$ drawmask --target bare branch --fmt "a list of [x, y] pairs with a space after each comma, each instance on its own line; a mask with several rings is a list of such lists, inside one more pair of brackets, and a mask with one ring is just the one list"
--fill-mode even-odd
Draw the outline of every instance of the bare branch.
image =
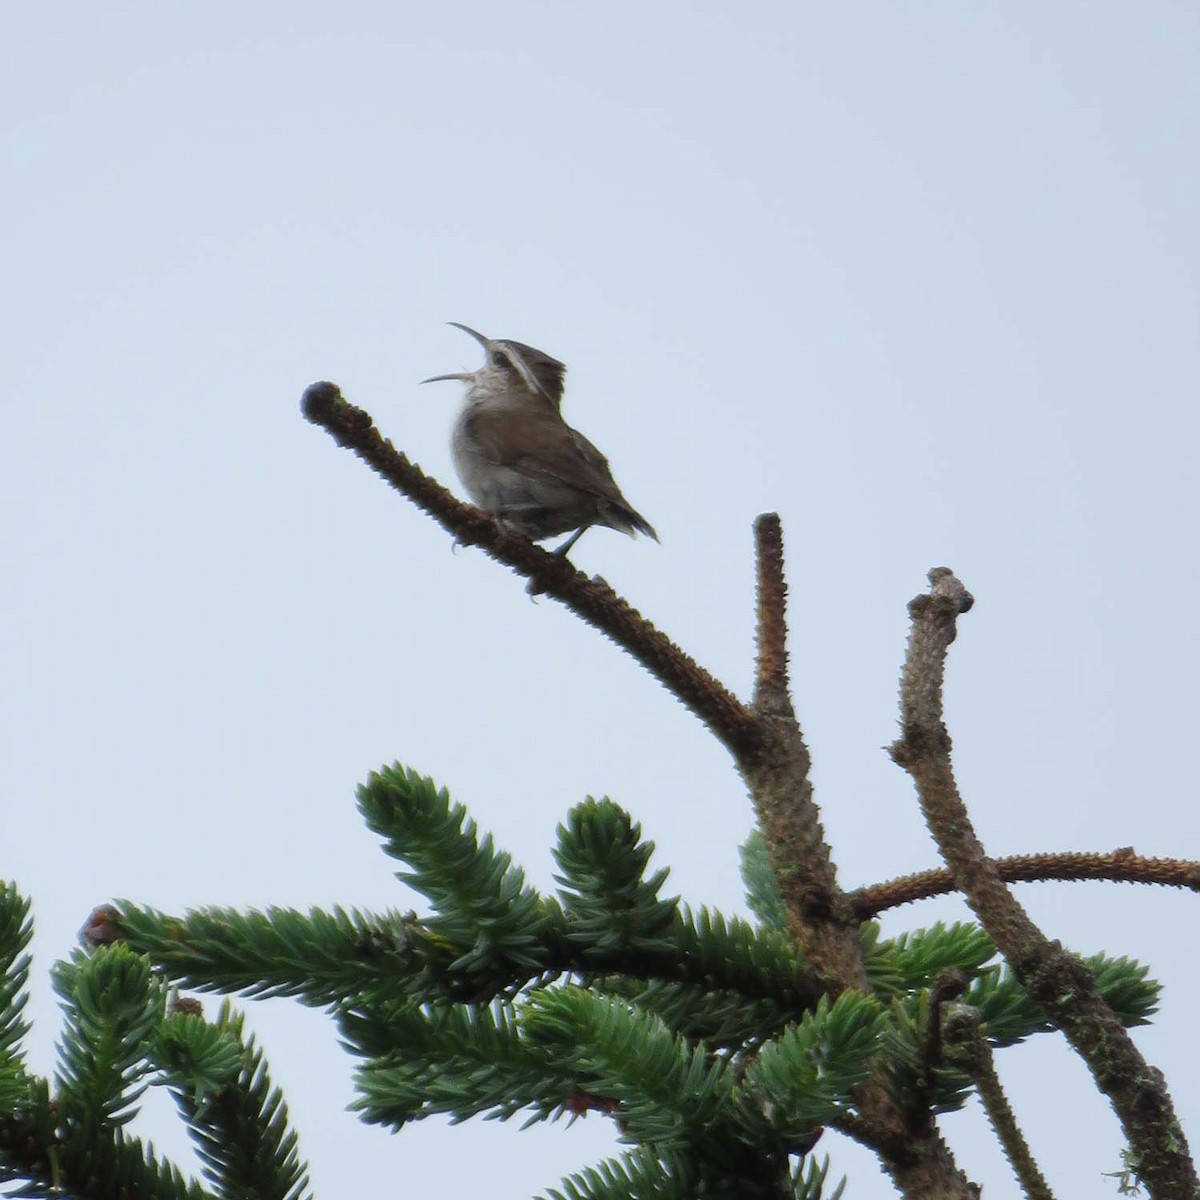
[[790, 701], [786, 641], [786, 590], [781, 523], [776, 513], [762, 514], [755, 523], [757, 601], [756, 606], [757, 667], [753, 711], [761, 731], [762, 753], [737, 760], [754, 802], [788, 916], [792, 934], [811, 956], [818, 971], [844, 986], [865, 987], [866, 975], [855, 933], [858, 922], [837, 882], [830, 849], [824, 836], [810, 778], [811, 758]]
[[[1200, 892], [1200, 861], [1142, 857], [1127, 846], [1109, 853], [1061, 852], [1010, 856], [992, 861], [1000, 877], [1006, 883], [1092, 880], [1148, 884], [1184, 888]], [[866, 920], [904, 904], [956, 891], [955, 878], [948, 869], [934, 869], [863, 887], [847, 893], [851, 904], [859, 920]]]
[[967, 1072], [975, 1084], [989, 1121], [1015, 1173], [1028, 1200], [1054, 1200], [1053, 1195], [1033, 1156], [1028, 1144], [1017, 1123], [995, 1069], [991, 1049], [983, 1033], [981, 1013], [968, 1005], [955, 1005], [948, 1011], [942, 1024], [943, 1043], [947, 1059]]
[[539, 548], [523, 535], [504, 531], [490, 515], [460, 501], [383, 438], [367, 412], [346, 402], [336, 384], [321, 381], [305, 390], [301, 408], [307, 419], [328, 431], [340, 445], [351, 449], [384, 479], [455, 536], [459, 542], [480, 547], [485, 553], [530, 580], [536, 590], [552, 596], [633, 656], [708, 727], [735, 756], [746, 753], [756, 742], [756, 724], [752, 715], [732, 693], [612, 590], [604, 580], [579, 572], [569, 561]]
[[757, 667], [753, 707], [760, 713], [792, 715], [788, 678], [786, 610], [787, 590], [783, 570], [783, 551], [781, 523], [777, 514], [769, 513], [760, 516], [755, 523], [757, 582]]
[[789, 697], [786, 639], [786, 590], [781, 523], [776, 513], [762, 514], [755, 523], [757, 601], [756, 606], [757, 665], [753, 712], [760, 731], [760, 753], [738, 757], [738, 765], [750, 791], [788, 916], [790, 931], [812, 960], [817, 971], [835, 987], [866, 988], [866, 971], [856, 933], [858, 922], [836, 880], [831, 851], [826, 842], [810, 779], [811, 759]]
[[[757, 667], [753, 710], [761, 731], [758, 751], [736, 758], [752, 798], [788, 916], [789, 930], [833, 995], [847, 988], [870, 991], [857, 928], [860, 921], [837, 882], [836, 872], [813, 795], [811, 759], [790, 699], [786, 642], [786, 591], [781, 524], [776, 514], [763, 514], [755, 523], [757, 594]], [[843, 1119], [841, 1129], [877, 1151], [898, 1188], [907, 1196], [960, 1200], [974, 1193], [938, 1133], [930, 1106], [918, 1101], [900, 1108], [880, 1075], [867, 1081], [857, 1090], [857, 1115]]]
[[931, 591], [909, 603], [912, 625], [901, 682], [901, 738], [891, 747], [892, 757], [912, 775], [927, 824], [966, 899], [1032, 999], [1040, 1004], [1088, 1065], [1100, 1090], [1109, 1097], [1138, 1163], [1141, 1176], [1154, 1200], [1195, 1200], [1200, 1184], [1161, 1072], [1149, 1065], [1100, 993], [1090, 972], [1077, 957], [1045, 937], [1010, 893], [974, 831], [952, 772], [950, 737], [942, 721], [944, 668], [948, 648], [955, 638], [957, 617], [971, 608], [974, 600], [949, 569], [939, 567], [930, 572]]

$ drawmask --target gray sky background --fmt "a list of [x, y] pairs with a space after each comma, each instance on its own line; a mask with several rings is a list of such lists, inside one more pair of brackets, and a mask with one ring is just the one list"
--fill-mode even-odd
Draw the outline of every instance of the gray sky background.
[[[458, 388], [417, 388], [423, 376], [475, 367], [479, 350], [445, 320], [533, 343], [569, 363], [566, 414], [608, 454], [627, 497], [659, 528], [662, 546], [594, 531], [575, 552], [742, 695], [751, 679], [751, 520], [779, 510], [787, 542], [796, 702], [815, 758], [817, 794], [846, 887], [921, 869], [936, 861], [907, 778], [887, 759], [909, 600], [932, 565], [951, 565], [978, 597], [952, 652], [947, 702], [963, 793], [991, 853], [1134, 846], [1142, 853], [1200, 857], [1194, 790], [1197, 562], [1196, 399], [1200, 382], [1200, 17], [1189, 3], [772, 5], [290, 3], [10, 6], [0, 37], [3, 272], [5, 629], [1, 869], [34, 897], [37, 921], [35, 1064], [48, 1071], [58, 1019], [47, 976], [93, 905], [122, 895], [172, 912], [199, 905], [410, 905], [353, 805], [355, 783], [396, 758], [443, 781], [546, 888], [554, 826], [584, 794], [609, 794], [636, 814], [686, 900], [745, 912], [736, 856], [752, 814], [726, 754], [652, 681], [592, 632], [472, 550], [451, 555], [448, 537], [298, 414], [303, 386], [332, 378], [423, 466], [456, 489], [447, 444]], [[352, 1068], [325, 1017], [282, 1001], [246, 1006], [291, 1104], [318, 1195], [386, 1194], [525, 1197], [616, 1147], [612, 1129], [595, 1115], [570, 1129], [428, 1122], [393, 1137], [346, 1114]], [[1200, 1084], [1194, 1030], [1196, 896], [1084, 883], [1020, 890], [1035, 916], [1072, 947], [1138, 956], [1166, 986], [1162, 1017], [1137, 1040], [1167, 1072], [1194, 1148], [1200, 1147]], [[1115, 1195], [1119, 1129], [1079, 1063], [1049, 1036], [1000, 1058], [1034, 1149], [1061, 1195]], [[964, 1168], [996, 1197], [1017, 1190], [975, 1106], [944, 1124]], [[826, 1142], [857, 1200], [893, 1194], [871, 1160], [831, 1136]], [[964, 914], [949, 900], [890, 914], [887, 933]], [[159, 1103], [141, 1127], [186, 1159], [185, 1138]]]

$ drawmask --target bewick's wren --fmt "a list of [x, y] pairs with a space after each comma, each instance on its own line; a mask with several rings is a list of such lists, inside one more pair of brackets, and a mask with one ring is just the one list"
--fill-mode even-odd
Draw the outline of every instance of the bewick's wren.
[[490, 339], [463, 324], [450, 322], [479, 342], [487, 354], [484, 366], [475, 372], [441, 375], [421, 381], [458, 380], [467, 384], [465, 401], [452, 433], [452, 452], [456, 470], [473, 501], [504, 524], [536, 540], [575, 531], [555, 553], [564, 555], [591, 525], [604, 525], [632, 536], [640, 532], [658, 540], [654, 529], [625, 499], [612, 476], [606, 459], [588, 439], [565, 423], [560, 413], [566, 365], [540, 351], [516, 341]]

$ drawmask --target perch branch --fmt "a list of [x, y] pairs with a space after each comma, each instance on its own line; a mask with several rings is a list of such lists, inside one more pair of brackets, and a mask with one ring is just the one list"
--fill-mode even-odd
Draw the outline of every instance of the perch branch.
[[948, 568], [935, 568], [929, 575], [931, 590], [910, 602], [911, 629], [901, 681], [901, 737], [891, 748], [893, 759], [912, 775], [926, 822], [960, 890], [1026, 990], [1086, 1062], [1100, 1090], [1108, 1096], [1139, 1165], [1140, 1175], [1154, 1200], [1196, 1200], [1200, 1185], [1162, 1074], [1148, 1064], [1098, 990], [1090, 972], [1077, 957], [1045, 937], [1009, 891], [975, 833], [953, 775], [950, 738], [942, 719], [944, 671], [948, 648], [956, 636], [958, 616], [970, 610], [974, 599]]
[[[1095, 880], [1147, 884], [1184, 888], [1200, 892], [1200, 861], [1142, 857], [1127, 847], [1108, 853], [1062, 852], [1011, 856], [993, 861], [996, 869], [1004, 883]], [[859, 920], [869, 920], [883, 912], [911, 902], [949, 893], [956, 889], [955, 878], [949, 870], [938, 868], [859, 888], [847, 894]]]
[[321, 381], [310, 386], [302, 397], [302, 412], [309, 421], [325, 429], [341, 445], [352, 450], [392, 486], [448, 530], [461, 543], [480, 547], [485, 553], [530, 580], [536, 589], [553, 597], [628, 652], [688, 707], [735, 756], [746, 753], [755, 740], [756, 726], [752, 715], [733, 694], [613, 591], [604, 580], [583, 574], [564, 558], [545, 551], [520, 534], [503, 531], [492, 516], [461, 502], [383, 438], [367, 412], [345, 401], [337, 385]]

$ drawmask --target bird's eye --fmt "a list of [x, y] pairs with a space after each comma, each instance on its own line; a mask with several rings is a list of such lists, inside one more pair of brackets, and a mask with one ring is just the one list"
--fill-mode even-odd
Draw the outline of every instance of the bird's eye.
[[507, 356], [501, 352], [497, 352], [493, 355], [495, 366], [506, 369], [511, 366], [510, 362]]

